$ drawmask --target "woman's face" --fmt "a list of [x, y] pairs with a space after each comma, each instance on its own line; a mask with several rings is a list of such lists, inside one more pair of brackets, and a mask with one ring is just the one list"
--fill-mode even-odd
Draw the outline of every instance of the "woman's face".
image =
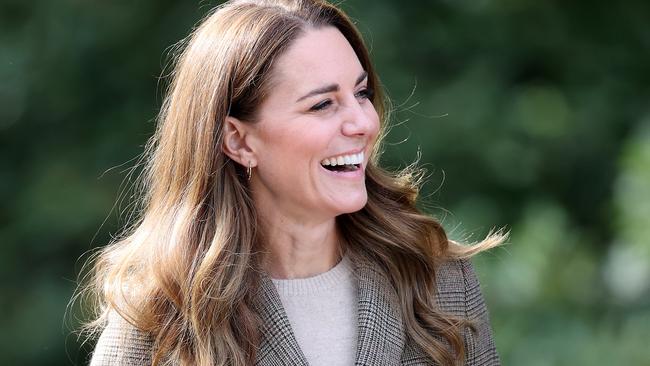
[[379, 117], [369, 98], [372, 91], [368, 90], [366, 73], [346, 38], [333, 26], [317, 29], [311, 29], [295, 41], [283, 55], [276, 60], [271, 78], [270, 91], [257, 113], [258, 122], [254, 124], [248, 142], [256, 157], [256, 165], [251, 182], [255, 203], [304, 220], [327, 218], [360, 210], [366, 203], [365, 168], [379, 130]]

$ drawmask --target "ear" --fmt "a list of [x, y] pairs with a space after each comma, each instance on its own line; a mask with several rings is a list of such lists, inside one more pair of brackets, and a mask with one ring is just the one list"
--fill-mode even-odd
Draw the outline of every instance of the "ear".
[[247, 143], [250, 131], [250, 126], [234, 117], [228, 116], [224, 120], [222, 147], [223, 152], [232, 159], [245, 167], [257, 165], [254, 152]]

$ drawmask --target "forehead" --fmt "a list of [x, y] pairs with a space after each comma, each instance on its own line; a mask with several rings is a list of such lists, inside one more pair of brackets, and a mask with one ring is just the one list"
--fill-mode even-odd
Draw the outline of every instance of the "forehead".
[[309, 28], [299, 37], [293, 43], [277, 60], [274, 66], [273, 75], [274, 84], [279, 88], [286, 87], [288, 91], [298, 94], [303, 93], [307, 89], [333, 83], [353, 84], [360, 73], [363, 72], [363, 68], [351, 45], [339, 30], [334, 27], [329, 26], [320, 28]]

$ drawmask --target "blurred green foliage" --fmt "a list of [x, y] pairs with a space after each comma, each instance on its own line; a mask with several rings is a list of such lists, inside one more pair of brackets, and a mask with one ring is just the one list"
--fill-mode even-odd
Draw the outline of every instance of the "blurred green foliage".
[[[501, 0], [442, 0], [432, 1], [349, 0], [341, 5], [355, 18], [367, 38], [380, 74], [396, 107], [384, 162], [391, 167], [404, 166], [421, 154], [421, 163], [431, 172], [423, 193], [431, 212], [439, 217], [454, 239], [478, 240], [492, 228], [505, 226], [513, 231], [508, 245], [475, 259], [491, 314], [497, 345], [505, 365], [650, 365], [650, 123], [650, 2], [617, 2]], [[152, 132], [163, 89], [159, 80], [168, 47], [187, 35], [192, 26], [212, 6], [208, 3], [164, 1], [0, 0], [0, 252], [0, 365], [56, 365], [85, 364], [90, 345], [83, 347], [70, 330], [75, 320], [64, 322], [64, 312], [75, 287], [84, 252], [108, 242], [123, 224], [131, 196], [118, 201], [118, 192], [133, 161]]]

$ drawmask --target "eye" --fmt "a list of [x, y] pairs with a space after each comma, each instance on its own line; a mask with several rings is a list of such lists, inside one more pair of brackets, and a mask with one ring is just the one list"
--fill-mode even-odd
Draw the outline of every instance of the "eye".
[[368, 88], [365, 88], [357, 92], [355, 96], [358, 98], [372, 100], [373, 96], [374, 96], [374, 92], [372, 89]]
[[329, 99], [325, 99], [327, 100], [322, 101], [315, 105], [310, 108], [310, 111], [320, 111], [325, 109], [331, 105], [332, 103], [333, 102]]

